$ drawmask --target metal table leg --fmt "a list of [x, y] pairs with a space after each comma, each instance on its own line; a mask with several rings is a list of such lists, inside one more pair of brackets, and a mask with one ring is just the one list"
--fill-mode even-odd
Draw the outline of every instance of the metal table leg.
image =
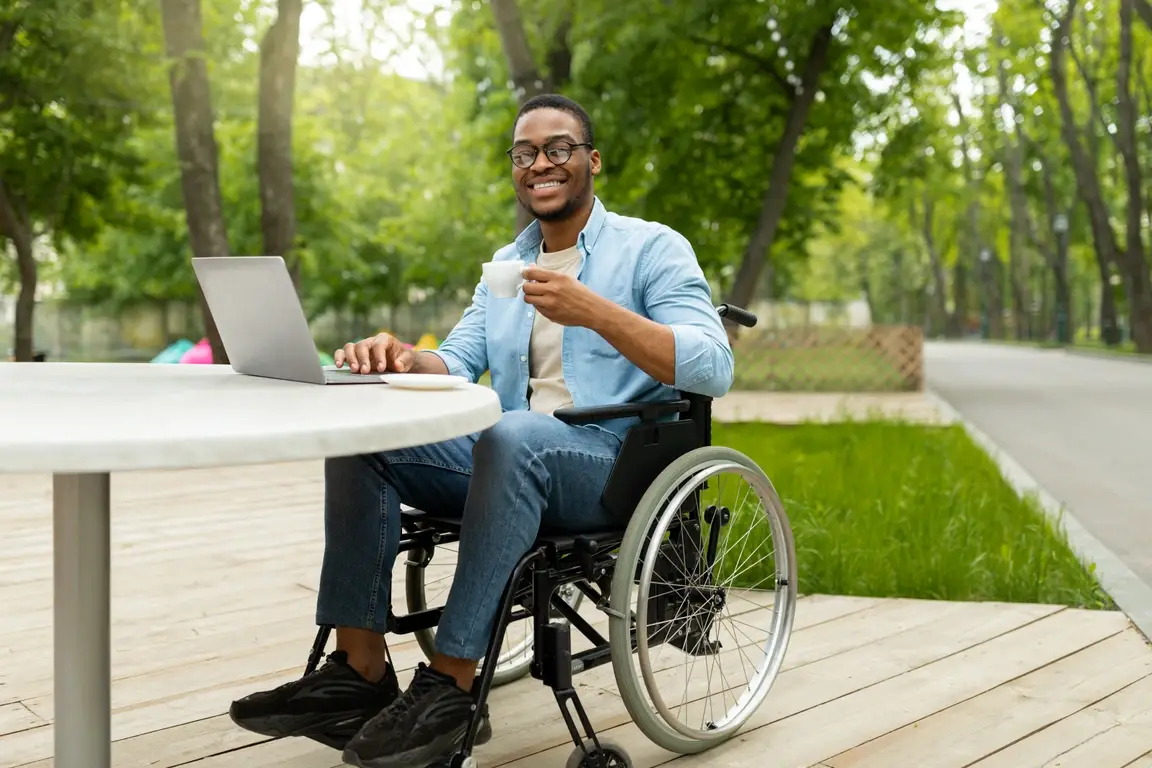
[[111, 768], [110, 623], [110, 476], [103, 474], [57, 474], [54, 478], [54, 640], [55, 768]]

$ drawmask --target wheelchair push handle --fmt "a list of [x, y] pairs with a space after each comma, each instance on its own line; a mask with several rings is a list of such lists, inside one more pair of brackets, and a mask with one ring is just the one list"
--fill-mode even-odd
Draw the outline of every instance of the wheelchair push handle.
[[722, 304], [717, 307], [717, 312], [721, 317], [725, 317], [742, 326], [747, 327], [753, 327], [758, 323], [758, 318], [752, 313], [742, 308], [728, 304]]

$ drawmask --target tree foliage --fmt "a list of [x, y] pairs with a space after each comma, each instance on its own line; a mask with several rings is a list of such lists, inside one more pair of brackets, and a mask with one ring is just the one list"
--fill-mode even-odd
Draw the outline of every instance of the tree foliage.
[[[292, 88], [291, 183], [291, 243], [273, 246], [299, 259], [300, 294], [310, 318], [333, 312], [361, 316], [427, 296], [466, 297], [483, 262], [522, 227], [505, 154], [518, 105], [532, 92], [557, 89], [588, 107], [605, 164], [597, 192], [615, 211], [665, 222], [686, 235], [724, 296], [839, 301], [866, 298], [875, 321], [920, 323], [932, 334], [1051, 337], [1071, 324], [1111, 340], [1138, 332], [1149, 305], [1141, 292], [1152, 248], [1152, 37], [1143, 0], [1000, 0], [987, 16], [962, 16], [941, 0], [726, 0], [609, 2], [602, 0], [444, 0], [438, 2], [310, 0], [303, 5], [304, 38]], [[123, 0], [80, 24], [81, 1], [14, 4], [22, 28], [54, 31], [16, 37], [22, 54], [0, 60], [0, 179], [26, 196], [32, 231], [55, 231], [61, 282], [72, 299], [112, 305], [196, 299], [160, 17], [154, 4]], [[261, 46], [282, 7], [278, 0], [202, 0], [205, 52], [217, 145], [221, 207], [230, 253], [255, 255], [271, 247], [259, 181]], [[29, 179], [40, 156], [52, 155], [51, 171]], [[63, 198], [52, 194], [62, 178], [79, 180]], [[14, 108], [16, 92], [40, 94]], [[1066, 236], [1053, 227], [1062, 216], [1070, 222]]]
[[151, 116], [135, 108], [135, 96], [152, 85], [151, 71], [159, 50], [138, 33], [153, 21], [150, 6], [137, 0], [95, 3], [78, 0], [13, 0], [0, 9], [0, 241], [11, 244], [15, 268], [6, 271], [19, 285], [14, 349], [16, 360], [30, 360], [33, 352], [32, 321], [39, 268], [37, 250], [61, 250], [65, 243], [85, 242], [100, 234], [103, 227], [123, 222], [123, 193], [138, 181], [142, 160], [127, 139], [148, 125]]

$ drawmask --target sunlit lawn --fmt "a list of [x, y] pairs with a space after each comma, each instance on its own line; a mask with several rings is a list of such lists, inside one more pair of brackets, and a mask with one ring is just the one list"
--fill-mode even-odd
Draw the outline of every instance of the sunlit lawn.
[[761, 424], [716, 424], [713, 442], [745, 452], [763, 468], [783, 500], [796, 537], [800, 592], [889, 597], [1054, 603], [1088, 607], [1114, 607], [1107, 595], [1034, 503], [1021, 500], [1002, 479], [994, 462], [958, 427], [941, 428], [889, 423], [778, 426]]

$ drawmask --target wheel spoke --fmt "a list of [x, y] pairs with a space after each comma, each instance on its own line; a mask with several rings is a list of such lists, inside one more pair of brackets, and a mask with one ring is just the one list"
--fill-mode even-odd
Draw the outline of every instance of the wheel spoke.
[[[771, 487], [757, 467], [723, 448], [725, 461], [691, 463], [685, 458], [680, 478], [667, 478], [666, 495], [652, 508], [637, 511], [632, 526], [645, 525], [622, 551], [616, 566], [636, 575], [627, 603], [635, 611], [636, 651], [620, 661], [636, 671], [636, 687], [617, 674], [629, 713], [645, 733], [667, 749], [678, 749], [681, 738], [693, 743], [726, 738], [736, 731], [758, 707], [778, 673], [787, 644], [795, 605], [794, 550], [789, 524]], [[684, 500], [695, 500], [695, 512], [684, 512]], [[624, 653], [613, 647], [614, 663]]]

